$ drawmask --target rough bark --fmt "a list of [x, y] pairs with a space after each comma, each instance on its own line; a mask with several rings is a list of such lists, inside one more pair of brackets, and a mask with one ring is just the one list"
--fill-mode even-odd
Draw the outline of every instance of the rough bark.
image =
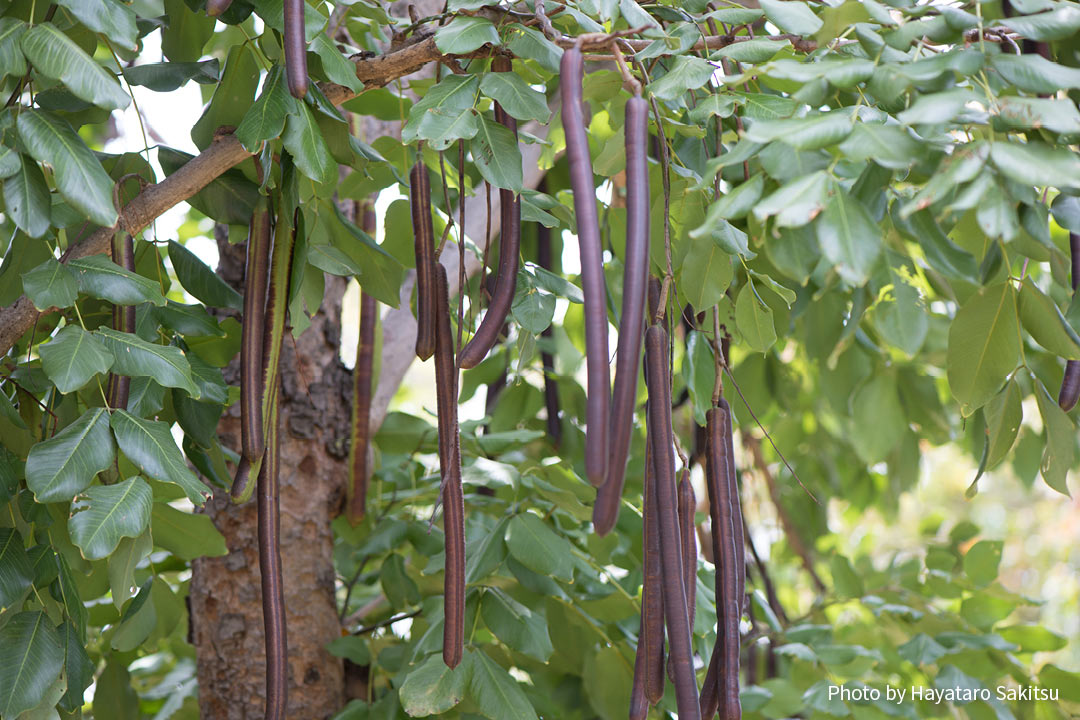
[[[340, 709], [345, 698], [342, 662], [325, 651], [325, 644], [341, 634], [334, 598], [335, 582], [330, 523], [339, 508], [346, 469], [350, 380], [338, 357], [340, 307], [345, 281], [328, 276], [323, 305], [310, 326], [294, 343], [287, 333], [282, 355], [281, 424], [281, 543], [287, 614], [289, 658], [289, 718], [327, 718]], [[207, 504], [206, 512], [226, 538], [229, 555], [195, 560], [190, 591], [192, 638], [196, 647], [201, 717], [225, 720], [243, 720], [262, 717], [265, 694], [265, 659], [258, 562], [255, 499], [240, 506], [232, 505], [225, 490]], [[232, 283], [239, 280], [243, 248], [220, 241], [222, 276]], [[223, 444], [239, 448], [239, 405], [224, 417], [218, 429]]]

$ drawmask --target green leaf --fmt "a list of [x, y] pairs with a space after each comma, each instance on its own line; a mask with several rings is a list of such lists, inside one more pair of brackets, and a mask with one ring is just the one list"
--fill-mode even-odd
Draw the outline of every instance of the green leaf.
[[724, 58], [742, 63], [759, 64], [770, 60], [781, 51], [790, 46], [788, 39], [776, 40], [769, 38], [760, 38], [735, 42], [713, 53], [714, 58]]
[[97, 254], [71, 260], [66, 264], [75, 274], [81, 292], [120, 305], [136, 305], [146, 301], [159, 306], [165, 305], [165, 300], [158, 282], [132, 272], [114, 263], [105, 256]]
[[139, 477], [132, 477], [125, 481], [112, 485], [90, 487], [85, 492], [86, 499], [77, 499], [73, 502], [68, 527], [72, 542], [81, 549], [84, 557], [89, 560], [97, 560], [109, 556], [116, 548], [122, 537], [135, 538], [142, 534], [149, 524], [153, 495], [150, 486]]
[[914, 357], [922, 346], [928, 334], [929, 322], [927, 309], [918, 290], [899, 274], [892, 274], [893, 283], [891, 289], [878, 300], [873, 313], [874, 323], [885, 341], [901, 350], [910, 357]]
[[30, 589], [34, 576], [33, 568], [24, 547], [22, 538], [19, 532], [12, 528], [0, 528], [0, 608], [6, 610], [17, 609], [26, 591]]
[[1020, 652], [1028, 653], [1037, 652], [1052, 652], [1066, 647], [1067, 643], [1066, 638], [1044, 627], [1032, 625], [1014, 625], [1014, 626], [998, 628], [997, 632], [1005, 641], [1015, 644], [1020, 647]]
[[399, 690], [399, 696], [403, 710], [411, 717], [424, 717], [446, 713], [458, 704], [464, 697], [467, 672], [465, 664], [460, 664], [454, 669], [448, 668], [443, 661], [441, 654], [433, 654], [417, 667], [410, 670]]
[[967, 103], [976, 98], [969, 89], [958, 89], [923, 95], [920, 95], [910, 107], [895, 116], [901, 122], [908, 125], [926, 125], [947, 123], [957, 117], [964, 109]]
[[62, 670], [64, 659], [64, 648], [62, 639], [46, 614], [41, 611], [19, 612], [0, 628], [0, 646], [5, 649], [0, 655], [0, 709], [5, 717], [16, 718], [24, 711], [38, 706]]
[[39, 352], [45, 373], [62, 393], [70, 393], [82, 387], [95, 375], [106, 373], [113, 364], [113, 355], [100, 341], [77, 325], [67, 325], [49, 342], [39, 346]]
[[128, 50], [135, 50], [138, 33], [136, 26], [136, 15], [133, 9], [115, 0], [58, 0], [58, 4], [64, 7], [80, 22], [90, 30], [104, 35], [121, 47]]
[[360, 93], [365, 86], [356, 75], [356, 65], [348, 59], [330, 40], [327, 35], [320, 33], [314, 38], [309, 49], [317, 54], [322, 61], [323, 69], [330, 81], [348, 88], [355, 93]]
[[468, 678], [468, 691], [471, 698], [482, 711], [484, 715], [492, 720], [537, 720], [536, 712], [518, 683], [509, 673], [482, 651], [469, 649], [466, 653], [463, 662]]
[[857, 123], [852, 132], [839, 146], [839, 150], [850, 159], [859, 162], [872, 160], [883, 167], [900, 170], [908, 169], [924, 153], [923, 148], [905, 129], [895, 125], [881, 125], [869, 123]]
[[980, 289], [958, 310], [950, 326], [946, 360], [948, 381], [953, 394], [961, 404], [961, 411], [966, 418], [998, 393], [1006, 378], [1015, 368], [1020, 355], [1019, 325], [1017, 314], [1015, 290], [1007, 281]]
[[153, 91], [164, 93], [175, 91], [191, 80], [203, 85], [216, 84], [220, 79], [220, 63], [216, 57], [205, 61], [145, 63], [124, 69], [124, 76], [131, 85], [143, 86]]
[[834, 554], [830, 559], [830, 568], [837, 595], [841, 598], [854, 598], [861, 597], [865, 591], [862, 580], [853, 568], [849, 560], [842, 555]]
[[850, 432], [856, 454], [869, 466], [886, 459], [906, 431], [908, 423], [900, 402], [895, 374], [887, 373], [877, 373], [858, 389], [852, 401], [852, 420]]
[[476, 166], [483, 178], [496, 187], [512, 190], [517, 194], [522, 188], [522, 159], [516, 138], [511, 131], [486, 117], [482, 117], [477, 135], [470, 141], [470, 149]]
[[1034, 284], [1029, 276], [1023, 281], [1019, 295], [1019, 306], [1020, 318], [1023, 326], [1039, 344], [1052, 353], [1066, 359], [1080, 360], [1080, 339], [1065, 318], [1058, 306]]
[[807, 36], [813, 36], [825, 23], [816, 15], [812, 11], [808, 5], [802, 2], [794, 2], [779, 0], [760, 0], [761, 9], [765, 12], [766, 18], [784, 32]]
[[543, 662], [547, 662], [554, 650], [549, 637], [546, 621], [544, 617], [518, 602], [498, 588], [491, 588], [484, 593], [481, 605], [481, 612], [485, 623], [500, 641], [515, 650]]
[[692, 89], [696, 90], [706, 85], [712, 77], [716, 69], [711, 64], [702, 58], [694, 56], [676, 56], [673, 60], [670, 68], [666, 74], [651, 83], [648, 88], [658, 99], [667, 100], [673, 100]]
[[1080, 89], [1080, 69], [1067, 67], [1050, 61], [1037, 54], [1025, 55], [1017, 55], [1010, 53], [1001, 53], [990, 57], [991, 66], [1003, 77], [1005, 81], [1023, 91], [1039, 94], [1055, 94], [1061, 89]]
[[817, 238], [824, 256], [837, 266], [838, 274], [848, 283], [858, 286], [866, 283], [882, 249], [882, 232], [862, 203], [856, 198], [838, 188], [817, 222]]
[[515, 23], [505, 29], [506, 46], [514, 56], [535, 61], [546, 70], [552, 73], [558, 73], [563, 50], [537, 30]]
[[290, 112], [296, 111], [296, 101], [288, 91], [283, 70], [276, 64], [266, 76], [260, 93], [257, 99], [244, 115], [235, 132], [236, 137], [247, 150], [254, 153], [263, 141], [274, 139], [281, 135], [285, 127], [286, 119]]
[[168, 300], [165, 306], [153, 309], [153, 315], [164, 327], [186, 336], [197, 337], [203, 336], [224, 337], [226, 333], [221, 327], [217, 319], [210, 315], [202, 304], [189, 305]]
[[705, 335], [697, 331], [691, 331], [687, 339], [686, 350], [683, 360], [682, 374], [689, 392], [693, 405], [695, 422], [701, 426], [705, 426], [705, 410], [711, 406], [716, 374], [715, 356], [709, 341]]
[[508, 114], [522, 121], [534, 120], [546, 124], [551, 114], [544, 94], [534, 89], [520, 76], [513, 72], [489, 72], [483, 76], [480, 86], [481, 92], [499, 103]]
[[76, 278], [69, 268], [59, 262], [54, 258], [50, 257], [41, 264], [22, 274], [23, 291], [40, 311], [45, 311], [51, 308], [67, 308], [74, 304], [77, 298], [78, 286]]
[[133, 334], [121, 332], [102, 326], [95, 331], [115, 357], [113, 371], [119, 374], [134, 377], [144, 376], [151, 377], [164, 387], [175, 387], [185, 390], [194, 398], [200, 398], [200, 393], [192, 378], [190, 364], [182, 350], [174, 346], [166, 346], [150, 343]]
[[823, 170], [799, 177], [791, 181], [758, 202], [753, 210], [754, 217], [762, 221], [771, 216], [776, 215], [775, 224], [779, 227], [796, 227], [806, 225], [821, 213], [827, 202], [828, 176]]
[[965, 554], [963, 558], [964, 573], [978, 586], [985, 587], [998, 577], [998, 568], [1001, 560], [1003, 541], [982, 540], [973, 545]]
[[572, 547], [567, 540], [554, 532], [534, 513], [524, 512], [513, 517], [508, 526], [506, 544], [510, 555], [527, 568], [542, 575], [547, 575], [567, 581], [572, 580], [573, 574]]
[[205, 556], [220, 557], [228, 553], [224, 536], [219, 532], [208, 515], [183, 512], [163, 503], [155, 503], [151, 514], [151, 528], [154, 544], [168, 551], [183, 561], [188, 561]]
[[850, 116], [845, 112], [836, 111], [808, 117], [753, 121], [746, 129], [744, 136], [752, 142], [763, 143], [778, 141], [799, 150], [813, 150], [823, 148], [840, 142], [850, 134], [853, 128]]
[[223, 127], [236, 127], [244, 119], [246, 111], [253, 105], [259, 74], [259, 68], [253, 51], [249, 48], [247, 43], [233, 45], [228, 51], [221, 79], [215, 86], [212, 98], [190, 132], [191, 138], [197, 147], [204, 149], [210, 145], [216, 133]]
[[147, 639], [157, 624], [157, 616], [155, 604], [152, 597], [152, 592], [154, 584], [154, 577], [150, 576], [141, 586], [138, 593], [123, 615], [112, 636], [110, 644], [112, 649], [122, 652], [129, 652], [135, 649]]
[[763, 302], [756, 292], [752, 280], [748, 279], [747, 284], [740, 290], [735, 306], [735, 314], [736, 326], [746, 342], [754, 351], [764, 353], [768, 351], [777, 340], [771, 308]]
[[1050, 12], [1007, 18], [1000, 21], [1004, 26], [1024, 37], [1036, 41], [1050, 41], [1061, 40], [1073, 36], [1080, 27], [1080, 9], [1073, 6], [1062, 6]]
[[298, 168], [308, 177], [319, 183], [334, 183], [337, 179], [337, 165], [333, 159], [325, 139], [309, 107], [303, 103], [294, 103], [292, 111], [288, 114], [283, 139], [284, 146], [292, 155]]
[[459, 112], [453, 111], [449, 113], [441, 109], [436, 108], [426, 112], [419, 124], [416, 133], [417, 139], [429, 141], [429, 146], [438, 151], [446, 150], [456, 141], [460, 139], [471, 139], [475, 137], [480, 128], [480, 116], [474, 109], [468, 108]]
[[1066, 147], [1055, 147], [1036, 142], [1021, 144], [1013, 142], [994, 142], [990, 149], [990, 158], [996, 167], [1006, 176], [1022, 184], [1076, 189], [1080, 188], [1080, 157]]
[[420, 600], [420, 594], [417, 585], [407, 574], [403, 557], [395, 552], [383, 561], [380, 568], [379, 581], [385, 595], [393, 608], [400, 609], [419, 604]]
[[125, 109], [132, 100], [123, 90], [115, 77], [101, 66], [75, 42], [51, 23], [45, 22], [28, 29], [22, 36], [20, 44], [26, 57], [38, 72], [46, 76], [60, 81], [77, 97], [107, 110]]
[[1033, 129], [1045, 129], [1058, 133], [1080, 133], [1080, 115], [1074, 103], [1067, 100], [1012, 97], [999, 98], [997, 105], [997, 116], [1008, 128]]
[[901, 657], [916, 665], [931, 665], [935, 663], [949, 651], [928, 635], [924, 633], [920, 633], [896, 649]]
[[410, 108], [408, 121], [402, 130], [402, 142], [411, 143], [416, 140], [419, 127], [429, 110], [438, 110], [446, 116], [455, 117], [462, 112], [473, 107], [474, 98], [479, 88], [479, 79], [475, 74], [463, 75], [451, 75], [446, 77], [432, 88]]
[[153, 548], [153, 544], [150, 532], [144, 532], [134, 538], [126, 537], [121, 539], [115, 551], [109, 555], [108, 566], [109, 587], [112, 601], [117, 610], [121, 610], [126, 601], [134, 595], [135, 589], [135, 570], [139, 563], [150, 554]]
[[24, 21], [11, 17], [2, 17], [0, 21], [0, 80], [5, 76], [22, 77], [27, 71], [26, 61], [20, 45], [21, 38], [28, 26]]
[[243, 304], [242, 296], [189, 250], [175, 241], [169, 241], [169, 258], [181, 284], [192, 296], [208, 305], [241, 311]]
[[537, 336], [549, 327], [554, 316], [556, 301], [555, 295], [540, 291], [530, 286], [528, 277], [522, 270], [519, 274], [519, 280], [516, 285], [515, 294], [511, 308], [514, 318], [523, 329]]
[[372, 295], [381, 302], [392, 307], [398, 307], [400, 286], [404, 273], [404, 267], [366, 233], [344, 216], [335, 203], [320, 214], [325, 217], [327, 227], [335, 247], [345, 253], [360, 269], [359, 282], [366, 292]]
[[1048, 486], [1071, 498], [1067, 485], [1067, 472], [1074, 466], [1076, 449], [1075, 444], [1076, 429], [1072, 420], [1051, 397], [1043, 384], [1036, 379], [1034, 392], [1046, 432], [1046, 443], [1040, 465], [1040, 471]]
[[987, 453], [986, 468], [992, 468], [1004, 459], [1012, 448], [1018, 433], [1023, 416], [1021, 389], [1014, 377], [1006, 384], [1005, 388], [987, 403], [984, 410], [987, 436]]
[[75, 626], [70, 620], [66, 620], [59, 629], [64, 648], [64, 673], [66, 677], [67, 690], [60, 702], [61, 708], [74, 710], [82, 707], [85, 690], [93, 680], [95, 667], [84, 647], [83, 640]]
[[590, 705], [603, 720], [622, 720], [628, 716], [633, 679], [633, 668], [616, 646], [609, 645], [605, 647], [596, 647], [585, 656], [582, 677], [582, 683]]
[[472, 52], [487, 44], [500, 45], [499, 35], [492, 21], [478, 17], [464, 16], [457, 16], [449, 23], [438, 30], [435, 35], [435, 43], [441, 53], [446, 54], [463, 54]]
[[117, 442], [122, 452], [141, 470], [155, 479], [179, 485], [194, 505], [202, 505], [212, 493], [189, 469], [165, 422], [141, 419], [119, 409], [113, 411], [111, 423]]
[[[197, 193], [188, 198], [188, 203], [198, 211], [221, 223], [247, 226], [260, 193], [257, 185], [246, 178], [239, 170], [233, 169], [223, 173]], [[164, 171], [171, 176], [187, 163], [192, 160], [194, 156], [166, 147], [158, 146], [158, 158]]]
[[112, 465], [115, 457], [115, 447], [108, 429], [108, 412], [102, 408], [95, 408], [87, 411], [75, 421], [51, 438], [34, 445], [27, 458], [25, 471], [27, 485], [39, 503], [66, 502], [88, 487], [96, 474]]
[[[724, 296], [733, 278], [732, 257], [714, 241], [712, 234], [704, 231], [710, 222], [706, 218], [706, 224], [691, 233], [689, 247], [681, 267], [679, 288], [696, 311], [704, 311], [720, 301]], [[717, 218], [716, 223], [726, 222]]]
[[40, 167], [25, 156], [19, 155], [18, 159], [20, 167], [18, 171], [4, 180], [3, 191], [5, 213], [9, 215], [17, 227], [31, 237], [37, 238], [45, 234], [51, 224], [50, 212], [51, 204], [50, 194]]
[[711, 205], [707, 214], [705, 224], [710, 224], [710, 219], [716, 217], [730, 220], [742, 218], [754, 208], [761, 196], [764, 188], [764, 177], [763, 173], [757, 173], [747, 181], [740, 184], [724, 195]]

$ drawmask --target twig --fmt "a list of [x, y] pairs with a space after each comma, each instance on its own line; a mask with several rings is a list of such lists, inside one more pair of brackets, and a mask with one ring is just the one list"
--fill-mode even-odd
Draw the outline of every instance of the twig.
[[422, 611], [418, 609], [414, 611], [397, 615], [375, 624], [361, 628], [351, 634], [357, 636], [369, 633], [381, 628], [386, 627], [402, 620], [410, 619], [419, 615]]
[[779, 489], [774, 476], [768, 468], [762, 450], [760, 440], [748, 433], [742, 433], [743, 444], [750, 452], [753, 459], [754, 466], [763, 477], [769, 490], [769, 494], [790, 547], [799, 556], [806, 571], [819, 592], [825, 592], [826, 587], [814, 569], [811, 556], [799, 533], [780, 500]]

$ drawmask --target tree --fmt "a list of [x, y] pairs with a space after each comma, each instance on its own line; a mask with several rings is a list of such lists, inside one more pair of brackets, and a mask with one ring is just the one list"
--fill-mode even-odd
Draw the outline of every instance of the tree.
[[[746, 508], [749, 599], [743, 612], [741, 704], [747, 716], [873, 716], [1066, 717], [1080, 700], [1077, 674], [1060, 667], [1064, 637], [1044, 627], [1035, 603], [998, 580], [1003, 544], [960, 516], [923, 520], [917, 545], [893, 557], [842, 543], [828, 507], [895, 520], [931, 446], [955, 446], [978, 463], [969, 498], [994, 468], [1031, 489], [1036, 476], [1065, 496], [1078, 445], [1070, 403], [1053, 400], [1066, 364], [1080, 361], [1070, 264], [1080, 257], [1078, 8], [1055, 0], [920, 5], [904, 0], [709, 2], [430, 3], [156, 0], [17, 0], [0, 13], [0, 80], [10, 99], [0, 115], [4, 256], [0, 274], [0, 717], [259, 717], [267, 698], [263, 623], [274, 611], [257, 584], [277, 501], [263, 478], [261, 506], [228, 498], [240, 459], [271, 462], [241, 441], [241, 337], [260, 325], [244, 306], [260, 218], [273, 228], [278, 327], [269, 337], [264, 431], [279, 444], [280, 518], [290, 717], [627, 717], [631, 701], [643, 588], [643, 478], [647, 462], [644, 400], [672, 397], [673, 446], [649, 438], [694, 474], [702, 556], [694, 561], [692, 640], [699, 687], [716, 652], [720, 595], [702, 476], [706, 416], [723, 396], [734, 414], [741, 486]], [[632, 429], [621, 508], [610, 534], [595, 531], [590, 463], [608, 461], [608, 445], [585, 442], [604, 384], [585, 380], [587, 325], [621, 326], [628, 228], [642, 212], [626, 145], [627, 103], [639, 92], [647, 114], [649, 270], [660, 290], [649, 320], [667, 328], [648, 371], [671, 361], [669, 382], [631, 383]], [[391, 402], [416, 354], [417, 320], [432, 296], [412, 241], [428, 210], [416, 201], [421, 182], [431, 185], [432, 234], [420, 236], [446, 270], [453, 351], [494, 318], [495, 345], [475, 367], [439, 375], [442, 401]], [[460, 664], [443, 662], [446, 547], [447, 412], [486, 393], [484, 418], [460, 422], [465, 505], [464, 646]], [[197, 156], [162, 146], [120, 155], [102, 152], [113, 112], [196, 83], [207, 105], [192, 134]], [[340, 362], [342, 299], [349, 277], [381, 308], [366, 452], [355, 452], [353, 373]], [[575, 82], [559, 63], [576, 50], [585, 54], [584, 121], [593, 174], [570, 168], [561, 91]], [[177, 238], [158, 237], [153, 221], [185, 201], [192, 217], [213, 219], [220, 260], [215, 272]], [[587, 208], [598, 209], [603, 283], [562, 265], [590, 240]], [[500, 256], [515, 202], [520, 205], [520, 263]], [[636, 355], [635, 332], [621, 330], [616, 353]], [[677, 694], [669, 689], [653, 713], [675, 713]], [[756, 531], [774, 515], [782, 540]], [[509, 320], [495, 317], [501, 289]]]

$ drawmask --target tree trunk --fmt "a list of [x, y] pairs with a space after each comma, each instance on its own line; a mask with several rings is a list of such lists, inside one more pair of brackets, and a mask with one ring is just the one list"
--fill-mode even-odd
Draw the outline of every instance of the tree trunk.
[[[347, 448], [351, 378], [339, 360], [341, 300], [345, 284], [342, 279], [328, 276], [323, 305], [295, 344], [287, 332], [282, 357], [280, 498], [281, 510], [281, 556], [286, 599], [289, 661], [288, 718], [326, 718], [343, 706], [344, 684], [342, 661], [326, 652], [325, 644], [341, 635], [335, 600], [335, 574], [332, 558], [333, 539], [330, 524], [341, 503]], [[200, 558], [194, 562], [190, 594], [191, 637], [196, 648], [201, 717], [228, 720], [262, 718], [265, 695], [265, 653], [257, 544], [256, 499], [239, 506], [231, 504], [226, 491], [219, 491], [206, 507], [206, 512], [226, 538], [229, 554], [218, 558]], [[232, 246], [218, 238], [221, 255], [220, 274], [235, 285], [242, 276], [244, 246]], [[239, 404], [220, 421], [219, 434], [224, 445], [239, 449]], [[226, 378], [236, 383], [236, 363], [226, 370]]]

